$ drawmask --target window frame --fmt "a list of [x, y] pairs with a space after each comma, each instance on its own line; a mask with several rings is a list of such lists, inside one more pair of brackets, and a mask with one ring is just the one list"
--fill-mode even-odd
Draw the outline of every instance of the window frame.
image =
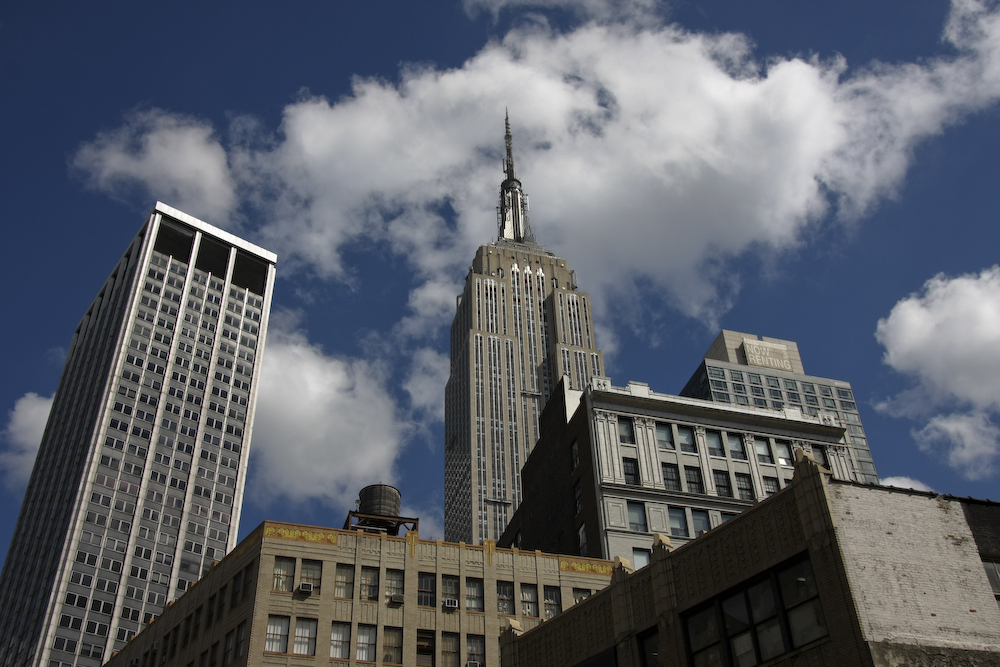
[[436, 573], [418, 572], [418, 579], [417, 602], [418, 606], [435, 608], [437, 596], [436, 591]]
[[[296, 560], [294, 557], [276, 556], [274, 560], [274, 572], [272, 590], [278, 592], [292, 592], [294, 589], [294, 580]], [[290, 572], [283, 571], [290, 566]]]
[[482, 578], [468, 577], [465, 580], [465, 607], [467, 611], [478, 612], [485, 612], [484, 580]]
[[515, 586], [513, 581], [497, 580], [497, 614], [512, 616], [516, 615], [516, 608], [514, 601]]
[[733, 491], [731, 478], [728, 470], [712, 469], [713, 479], [716, 490], [716, 495], [720, 497], [733, 498]]
[[[331, 639], [330, 658], [337, 659], [350, 660], [351, 656], [351, 622], [343, 622], [333, 621], [331, 628]], [[337, 630], [345, 631], [340, 638], [336, 637]]]
[[363, 566], [361, 568], [359, 584], [359, 600], [369, 602], [378, 602], [380, 589], [379, 586], [379, 567]]
[[[356, 644], [356, 660], [360, 662], [377, 662], [377, 625], [361, 624], [359, 622]], [[365, 652], [364, 658], [361, 652]]]
[[337, 563], [335, 570], [335, 584], [334, 597], [342, 599], [353, 599], [354, 595], [355, 565], [346, 563]]
[[705, 494], [705, 485], [700, 466], [684, 466], [685, 476], [685, 483], [689, 493]]
[[543, 590], [543, 610], [545, 619], [550, 619], [562, 613], [561, 591], [559, 586], [544, 585]]
[[[675, 439], [674, 439], [672, 426], [670, 423], [660, 422], [656, 422], [654, 427], [657, 444], [658, 449], [670, 451], [675, 449]], [[665, 434], [667, 438], [661, 438], [661, 434]]]
[[635, 431], [635, 426], [633, 418], [628, 416], [619, 415], [617, 418], [618, 438], [620, 443], [633, 445], [636, 444]]
[[759, 463], [770, 464], [774, 465], [774, 460], [773, 455], [768, 438], [760, 436], [754, 436], [754, 449]]
[[[734, 653], [735, 647], [750, 648], [748, 658], [756, 664], [776, 659], [830, 636], [815, 574], [807, 552], [794, 557], [680, 614], [688, 665], [695, 665], [699, 655], [714, 655], [719, 664], [742, 664]], [[810, 626], [799, 625], [801, 620], [809, 621], [810, 613], [815, 623], [812, 634], [796, 639], [796, 633]], [[702, 641], [694, 642], [699, 626], [703, 630]], [[761, 641], [771, 643], [770, 650], [775, 652], [764, 652]], [[808, 568], [809, 576], [803, 577], [802, 566]], [[770, 599], [769, 604], [762, 595], [765, 591]], [[815, 633], [817, 626], [822, 634]], [[692, 620], [699, 624], [692, 627]]]
[[[694, 427], [677, 425], [677, 443], [681, 452], [690, 453], [698, 453], [698, 449]], [[690, 434], [690, 442], [684, 442], [684, 438], [681, 437], [683, 432], [685, 434]]]
[[265, 642], [265, 652], [274, 653], [286, 654], [288, 647], [288, 636], [290, 624], [290, 617], [285, 615], [275, 615], [273, 614], [268, 616], [268, 624], [266, 629]]
[[535, 618], [539, 618], [538, 593], [537, 584], [531, 583], [521, 583], [520, 587], [521, 599], [521, 613], [522, 617]]
[[392, 596], [397, 595], [405, 595], [405, 572], [399, 569], [387, 568], [385, 572], [385, 584], [384, 588], [387, 601], [391, 600]]
[[[648, 519], [646, 512], [645, 504], [641, 502], [631, 501], [626, 501], [629, 526], [629, 530], [633, 532], [639, 532], [644, 533], [648, 532]], [[641, 518], [641, 523], [637, 520]]]
[[625, 484], [632, 486], [641, 486], [641, 479], [638, 459], [633, 457], [622, 456], [622, 467]]
[[383, 626], [383, 641], [382, 660], [383, 664], [399, 665], [403, 665], [403, 627]]
[[313, 595], [319, 595], [321, 592], [323, 560], [302, 559], [300, 573], [300, 585], [304, 583], [312, 584], [312, 591]]
[[304, 655], [315, 656], [318, 631], [318, 619], [305, 617], [296, 617], [295, 632], [292, 654], [297, 655]]
[[[723, 435], [721, 431], [706, 429], [705, 433], [706, 445], [709, 456], [712, 456], [726, 458], [726, 453], [724, 446], [723, 448], [722, 435]], [[713, 437], [717, 442], [718, 446], [714, 448], [712, 441]]]
[[485, 635], [471, 634], [466, 634], [466, 647], [467, 663], [478, 663], [485, 666], [485, 650], [486, 646], [485, 639]]
[[682, 487], [678, 464], [669, 462], [661, 462], [661, 470], [664, 481], [664, 488], [669, 491], [682, 491]]
[[[670, 522], [670, 526], [671, 536], [687, 538], [690, 537], [690, 531], [686, 515], [685, 509], [681, 507], [668, 507], [668, 515]], [[680, 527], [675, 527], [675, 520], [679, 519], [682, 523]]]

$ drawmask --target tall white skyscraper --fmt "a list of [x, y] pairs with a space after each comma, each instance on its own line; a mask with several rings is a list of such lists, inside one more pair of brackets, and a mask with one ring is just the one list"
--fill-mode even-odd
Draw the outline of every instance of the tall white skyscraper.
[[98, 666], [236, 544], [260, 369], [277, 255], [158, 202], [82, 319], [74, 335], [0, 580], [0, 666]]
[[589, 295], [577, 291], [575, 273], [560, 259], [536, 243], [527, 217], [528, 201], [514, 170], [509, 120], [506, 126], [506, 158], [497, 211], [498, 241], [478, 248], [451, 326], [450, 376], [446, 387], [445, 428], [445, 540], [475, 543], [499, 538], [522, 498], [520, 470], [539, 435], [539, 418], [550, 395], [563, 375], [571, 388], [582, 389], [593, 376], [603, 375], [603, 357], [596, 344]]

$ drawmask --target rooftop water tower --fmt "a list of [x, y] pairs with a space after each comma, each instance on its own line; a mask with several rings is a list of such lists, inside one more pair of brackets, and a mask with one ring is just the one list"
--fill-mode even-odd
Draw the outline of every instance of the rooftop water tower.
[[408, 532], [418, 531], [419, 518], [399, 517], [401, 498], [400, 491], [389, 485], [379, 483], [364, 487], [360, 492], [356, 510], [349, 512], [343, 529], [361, 529], [367, 532], [398, 536], [401, 526]]

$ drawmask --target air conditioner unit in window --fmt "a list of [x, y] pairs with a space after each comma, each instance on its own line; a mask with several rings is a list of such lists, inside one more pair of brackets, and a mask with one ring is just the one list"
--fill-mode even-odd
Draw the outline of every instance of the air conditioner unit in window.
[[456, 599], [445, 599], [443, 602], [443, 606], [445, 610], [457, 610], [459, 607], [459, 601]]
[[481, 663], [475, 661], [471, 661], [466, 663], [466, 667], [481, 667]]
[[299, 592], [306, 594], [312, 594], [315, 586], [311, 583], [306, 582], [302, 582], [299, 586]]
[[390, 598], [390, 604], [403, 604], [404, 600], [404, 594], [393, 594]]

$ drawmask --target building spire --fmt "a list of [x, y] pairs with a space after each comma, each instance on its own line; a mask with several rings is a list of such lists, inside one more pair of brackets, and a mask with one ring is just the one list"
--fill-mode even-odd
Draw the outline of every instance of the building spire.
[[505, 135], [506, 157], [504, 172], [505, 172], [506, 179], [516, 179], [514, 169], [514, 163], [512, 147], [512, 136], [510, 128], [509, 114], [505, 108]]
[[499, 202], [497, 209], [499, 240], [511, 240], [516, 242], [535, 244], [535, 239], [529, 223], [527, 214], [528, 206], [528, 198], [515, 174], [509, 115], [505, 109], [505, 138], [506, 156], [504, 164], [504, 170], [505, 180], [501, 183]]

